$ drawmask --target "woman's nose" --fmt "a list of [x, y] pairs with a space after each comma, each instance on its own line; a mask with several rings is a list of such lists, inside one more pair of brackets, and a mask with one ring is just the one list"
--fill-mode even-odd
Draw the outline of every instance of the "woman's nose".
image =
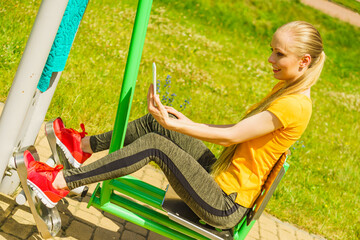
[[268, 59], [268, 62], [273, 64], [274, 62], [274, 58], [272, 53]]

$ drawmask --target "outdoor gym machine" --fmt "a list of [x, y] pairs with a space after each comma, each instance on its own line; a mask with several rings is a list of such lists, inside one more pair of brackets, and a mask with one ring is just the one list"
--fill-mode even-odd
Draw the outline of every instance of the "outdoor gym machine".
[[[269, 175], [261, 193], [251, 210], [234, 229], [224, 231], [207, 225], [193, 213], [190, 209], [172, 190], [170, 186], [165, 190], [160, 189], [131, 176], [126, 176], [102, 182], [101, 188], [99, 182], [89, 202], [88, 207], [93, 206], [157, 233], [172, 239], [244, 239], [255, 222], [260, 216], [278, 184], [288, 168], [286, 161], [286, 154], [284, 153], [280, 158]], [[139, 0], [129, 52], [118, 107], [109, 153], [113, 152], [123, 147], [134, 91], [149, 19], [151, 10], [152, 0]], [[128, 199], [128, 197], [146, 204], [148, 207]], [[117, 195], [115, 192], [122, 193]]]
[[[39, 231], [44, 238], [55, 236], [61, 228], [61, 221], [56, 208], [49, 209], [38, 200], [27, 186], [26, 182], [27, 174], [23, 159], [23, 153], [27, 150], [34, 153], [33, 144], [43, 121], [71, 48], [72, 43], [89, 0], [43, 0], [17, 71], [0, 120], [0, 192], [10, 195], [14, 193], [20, 182], [22, 186]], [[179, 198], [171, 193], [171, 189], [163, 190], [129, 176], [103, 182], [102, 186], [98, 185], [91, 198], [88, 205], [101, 209], [152, 231], [173, 239], [244, 239], [254, 223], [261, 214], [272, 194], [288, 167], [285, 153], [276, 164], [266, 182], [262, 192], [251, 211], [234, 229], [223, 231], [204, 224]], [[139, 0], [121, 91], [112, 140], [109, 152], [117, 151], [123, 144], [134, 92], [152, 4], [152, 0]], [[48, 138], [54, 158], [53, 163], [60, 163], [66, 166], [66, 160], [60, 151], [54, 147], [53, 139]], [[148, 205], [147, 207], [126, 198], [132, 198]], [[78, 193], [86, 191], [86, 189], [79, 189]], [[115, 190], [123, 195], [115, 194]]]

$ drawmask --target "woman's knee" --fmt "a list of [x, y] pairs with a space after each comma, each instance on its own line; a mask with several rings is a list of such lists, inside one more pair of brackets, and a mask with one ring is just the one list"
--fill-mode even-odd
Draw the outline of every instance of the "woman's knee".
[[158, 134], [160, 133], [155, 132], [151, 132], [142, 137], [143, 141], [145, 141], [147, 145], [152, 147], [153, 148], [159, 148], [159, 150], [162, 146], [167, 145], [169, 146], [169, 143], [171, 146], [171, 140], [169, 139], [165, 136]]

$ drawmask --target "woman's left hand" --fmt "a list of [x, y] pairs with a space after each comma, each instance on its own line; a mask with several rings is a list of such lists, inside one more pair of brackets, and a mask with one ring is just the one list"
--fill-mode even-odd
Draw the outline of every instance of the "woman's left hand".
[[158, 123], [162, 125], [164, 128], [169, 129], [174, 126], [172, 124], [174, 119], [169, 117], [168, 112], [165, 107], [161, 102], [158, 95], [154, 94], [153, 89], [153, 84], [151, 84], [149, 88], [147, 96], [147, 100], [148, 110], [151, 115], [156, 119]]

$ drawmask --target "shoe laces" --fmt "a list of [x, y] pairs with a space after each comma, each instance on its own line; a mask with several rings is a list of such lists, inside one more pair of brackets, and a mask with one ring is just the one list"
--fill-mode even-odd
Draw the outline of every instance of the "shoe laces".
[[52, 167], [43, 162], [39, 162], [37, 161], [35, 165], [35, 168], [36, 172], [48, 172], [59, 171], [63, 169], [63, 165], [60, 164], [55, 166], [56, 167]]
[[80, 125], [80, 126], [82, 130], [82, 132], [80, 132], [81, 139], [82, 138], [84, 138], [86, 134], [87, 135], [88, 134], [85, 130], [85, 126], [82, 122]]
[[89, 134], [85, 131], [85, 126], [82, 122], [80, 125], [80, 126], [82, 130], [82, 132], [79, 132], [75, 130], [72, 128], [65, 128], [64, 131], [67, 131], [71, 133], [78, 134], [79, 134], [81, 138], [83, 138], [87, 135]]

